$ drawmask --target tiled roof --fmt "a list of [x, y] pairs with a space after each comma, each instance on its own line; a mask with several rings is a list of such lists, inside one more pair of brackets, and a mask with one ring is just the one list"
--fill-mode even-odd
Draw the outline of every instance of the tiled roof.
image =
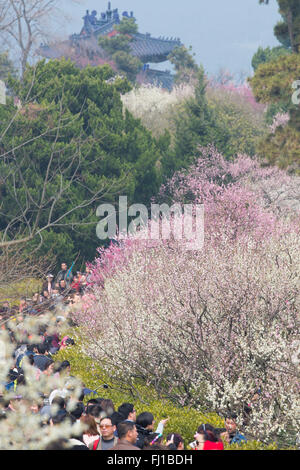
[[157, 87], [161, 87], [165, 89], [172, 90], [174, 83], [174, 76], [169, 72], [171, 71], [161, 71], [148, 68], [145, 70], [140, 72], [140, 73], [137, 77], [137, 82], [141, 84], [149, 84], [153, 85]]
[[[87, 62], [96, 65], [106, 61], [110, 63], [105, 53], [98, 44], [98, 36], [105, 36], [111, 37], [116, 35], [115, 25], [120, 23], [120, 17], [117, 9], [111, 11], [111, 6], [109, 1], [108, 10], [102, 14], [98, 20], [97, 16], [97, 12], [93, 11], [90, 15], [88, 10], [83, 19], [84, 24], [79, 34], [74, 34], [66, 41], [61, 42], [48, 45], [45, 44], [41, 45], [38, 51], [40, 55], [50, 59], [58, 58], [63, 56], [74, 60], [78, 65], [83, 66]], [[136, 33], [132, 37], [130, 44], [132, 55], [139, 58], [141, 62], [145, 64], [153, 62], [157, 63], [166, 61], [169, 54], [173, 51], [176, 46], [180, 46], [181, 42], [179, 38], [152, 37], [149, 33], [144, 34]], [[173, 78], [171, 74], [147, 69], [142, 72], [143, 78], [150, 83], [158, 83], [167, 88], [172, 88]], [[123, 16], [134, 18], [133, 12], [128, 13], [124, 11]]]
[[135, 34], [131, 43], [130, 44], [133, 55], [140, 58], [144, 62], [156, 61], [155, 58], [156, 57], [158, 61], [166, 60], [167, 56], [171, 53], [176, 46], [182, 45], [179, 39], [172, 39], [154, 38], [149, 35], [151, 34]]

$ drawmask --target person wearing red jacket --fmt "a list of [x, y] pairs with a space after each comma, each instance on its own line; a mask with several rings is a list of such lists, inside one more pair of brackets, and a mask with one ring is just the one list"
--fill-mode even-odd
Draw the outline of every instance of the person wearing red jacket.
[[224, 446], [222, 441], [217, 435], [213, 426], [209, 424], [202, 424], [198, 429], [194, 436], [196, 440], [197, 444], [195, 450], [224, 450]]

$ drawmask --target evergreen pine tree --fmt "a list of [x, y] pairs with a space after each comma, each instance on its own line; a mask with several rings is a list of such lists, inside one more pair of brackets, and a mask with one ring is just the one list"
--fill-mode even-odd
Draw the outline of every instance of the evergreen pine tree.
[[175, 119], [176, 129], [174, 150], [173, 157], [174, 170], [189, 166], [193, 161], [197, 152], [198, 145], [205, 146], [212, 143], [221, 150], [225, 147], [229, 137], [227, 129], [223, 128], [221, 123], [218, 122], [212, 108], [209, 106], [206, 95], [206, 79], [203, 67], [199, 67], [198, 78], [195, 90], [195, 96], [187, 100], [183, 111], [178, 114]]

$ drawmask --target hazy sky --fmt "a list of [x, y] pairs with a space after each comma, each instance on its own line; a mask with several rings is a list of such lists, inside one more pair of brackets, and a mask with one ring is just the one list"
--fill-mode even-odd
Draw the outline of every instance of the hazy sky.
[[[215, 73], [221, 68], [226, 68], [235, 73], [244, 72], [248, 74], [252, 72], [251, 61], [253, 55], [259, 46], [265, 47], [279, 45], [273, 33], [274, 26], [280, 18], [277, 1], [271, 0], [269, 5], [259, 5], [258, 0], [111, 0], [112, 8], [118, 8], [120, 14], [124, 11], [133, 11], [139, 26], [139, 31], [143, 33], [148, 32], [154, 36], [179, 37], [186, 46], [192, 46], [197, 63], [202, 63], [209, 74]], [[71, 0], [62, 0], [61, 8], [68, 13], [69, 18], [64, 25], [63, 34], [68, 35], [80, 31], [86, 9], [98, 11], [98, 15], [107, 9], [108, 0], [78, 0], [70, 6]]]

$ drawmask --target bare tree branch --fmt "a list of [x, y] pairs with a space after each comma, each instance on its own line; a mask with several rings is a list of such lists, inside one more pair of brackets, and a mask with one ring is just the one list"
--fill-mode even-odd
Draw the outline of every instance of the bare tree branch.
[[3, 41], [18, 51], [21, 73], [21, 77], [23, 77], [28, 61], [33, 58], [40, 43], [48, 37], [46, 25], [49, 18], [59, 14], [61, 17], [63, 14], [59, 8], [60, 2], [57, 0], [0, 0], [0, 35]]

